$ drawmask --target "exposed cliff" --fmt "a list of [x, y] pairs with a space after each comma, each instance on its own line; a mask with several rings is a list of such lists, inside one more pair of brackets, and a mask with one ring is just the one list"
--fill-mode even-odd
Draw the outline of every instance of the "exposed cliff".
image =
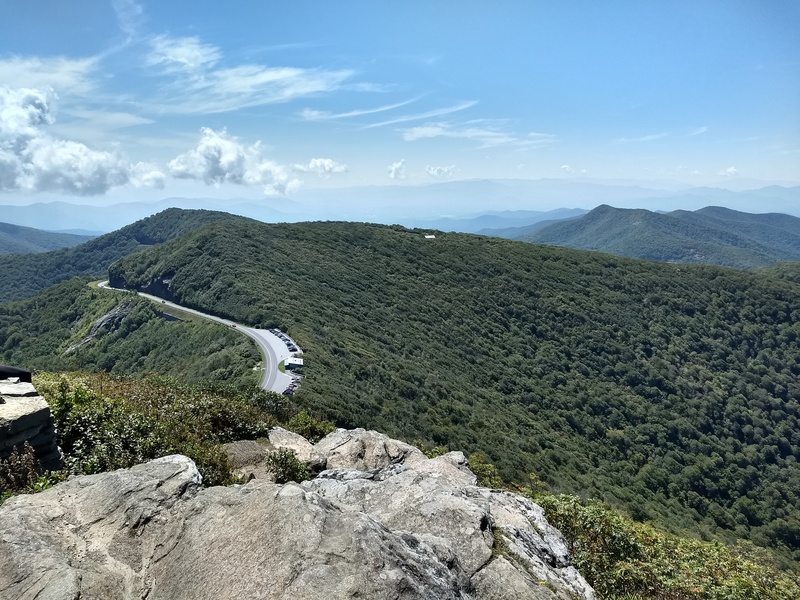
[[[239, 486], [200, 488], [200, 476], [191, 460], [181, 456], [166, 457], [125, 470], [75, 478], [37, 495], [14, 497], [0, 508], [0, 597], [53, 599], [85, 597], [142, 598], [366, 598], [481, 599], [485, 598], [594, 599], [594, 592], [571, 565], [562, 536], [546, 522], [540, 507], [509, 492], [478, 487], [461, 452], [428, 459], [416, 449], [373, 432], [337, 430], [308, 450], [307, 461], [324, 469], [313, 481], [277, 485], [261, 478]], [[273, 446], [304, 445], [282, 434], [273, 437]]]

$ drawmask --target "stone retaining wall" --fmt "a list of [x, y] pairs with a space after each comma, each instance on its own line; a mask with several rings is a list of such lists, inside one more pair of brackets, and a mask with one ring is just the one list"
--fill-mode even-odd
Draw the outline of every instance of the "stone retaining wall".
[[33, 448], [36, 456], [43, 470], [60, 470], [63, 466], [63, 456], [57, 445], [54, 421], [49, 405], [38, 393], [32, 383], [10, 380], [0, 380], [0, 458], [5, 458], [11, 454], [15, 446], [21, 450], [26, 440]]

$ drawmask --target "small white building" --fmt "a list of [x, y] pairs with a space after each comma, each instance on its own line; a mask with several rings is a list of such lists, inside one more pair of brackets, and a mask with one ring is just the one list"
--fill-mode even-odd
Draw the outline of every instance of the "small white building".
[[291, 370], [303, 367], [304, 361], [302, 358], [289, 357], [285, 360], [284, 365], [285, 369]]
[[435, 239], [436, 237], [435, 235], [429, 234], [424, 235], [425, 239]]

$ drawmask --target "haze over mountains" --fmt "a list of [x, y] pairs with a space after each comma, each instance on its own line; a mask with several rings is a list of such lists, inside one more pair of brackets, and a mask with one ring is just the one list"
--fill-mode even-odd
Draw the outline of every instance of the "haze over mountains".
[[[267, 222], [289, 222], [319, 220], [342, 220], [372, 222], [468, 232], [477, 232], [487, 228], [504, 228], [530, 225], [544, 219], [562, 218], [576, 214], [541, 215], [550, 211], [565, 209], [590, 210], [604, 203], [623, 208], [641, 208], [653, 210], [694, 210], [709, 206], [722, 206], [746, 212], [780, 212], [800, 216], [800, 187], [769, 186], [743, 191], [733, 191], [721, 188], [695, 187], [666, 182], [646, 187], [630, 182], [586, 181], [558, 179], [534, 180], [463, 180], [416, 186], [375, 186], [302, 190], [291, 196], [254, 199], [234, 198], [168, 198], [155, 202], [127, 202], [103, 206], [76, 203], [56, 202], [3, 206], [1, 221], [41, 229], [79, 229], [91, 232], [108, 232], [170, 207], [227, 211]], [[530, 211], [529, 219], [519, 211]]]

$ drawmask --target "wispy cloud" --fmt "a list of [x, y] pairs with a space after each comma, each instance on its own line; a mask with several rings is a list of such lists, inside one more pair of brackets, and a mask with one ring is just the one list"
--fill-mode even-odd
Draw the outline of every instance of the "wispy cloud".
[[556, 135], [538, 132], [530, 132], [525, 137], [514, 141], [515, 145], [526, 148], [535, 147], [539, 147], [552, 144], [557, 140]]
[[416, 114], [400, 116], [392, 119], [368, 125], [364, 128], [371, 128], [384, 126], [399, 123], [427, 119], [454, 113], [467, 109], [477, 104], [477, 101], [467, 101], [451, 106]]
[[62, 110], [62, 114], [91, 123], [91, 126], [104, 130], [115, 130], [140, 125], [151, 124], [155, 122], [151, 119], [126, 112], [79, 109]]
[[112, 6], [116, 14], [118, 23], [122, 31], [127, 35], [129, 40], [137, 35], [144, 19], [144, 11], [140, 4], [133, 0], [112, 0]]
[[694, 129], [688, 134], [690, 137], [699, 135], [704, 133], [708, 131], [708, 127], [707, 126], [703, 126]]
[[615, 138], [612, 142], [616, 144], [637, 143], [652, 141], [666, 137], [669, 134], [661, 132], [663, 133], [647, 135], [639, 137], [633, 138]]
[[253, 64], [224, 69], [210, 69], [179, 77], [174, 84], [165, 89], [165, 95], [149, 104], [151, 108], [161, 113], [204, 114], [227, 112], [249, 107], [285, 102], [295, 99], [336, 90], [354, 74], [348, 70], [330, 71], [289, 67], [268, 67]]
[[61, 97], [75, 95], [83, 95], [88, 94], [94, 90], [96, 86], [92, 76], [97, 68], [97, 58], [70, 59], [62, 57], [43, 58], [38, 57], [13, 57], [0, 60], [0, 82], [12, 82], [16, 88], [52, 89]]
[[310, 109], [305, 109], [297, 113], [302, 119], [309, 121], [318, 121], [343, 119], [378, 113], [388, 111], [405, 106], [419, 99], [415, 98], [409, 100], [397, 103], [369, 109], [361, 109], [340, 113], [333, 113], [326, 111], [322, 111]]
[[159, 66], [167, 72], [183, 71], [192, 72], [200, 69], [211, 67], [217, 63], [221, 57], [220, 49], [210, 44], [204, 44], [196, 37], [172, 38], [162, 35], [151, 39], [151, 51], [146, 59], [146, 65], [151, 66]]

